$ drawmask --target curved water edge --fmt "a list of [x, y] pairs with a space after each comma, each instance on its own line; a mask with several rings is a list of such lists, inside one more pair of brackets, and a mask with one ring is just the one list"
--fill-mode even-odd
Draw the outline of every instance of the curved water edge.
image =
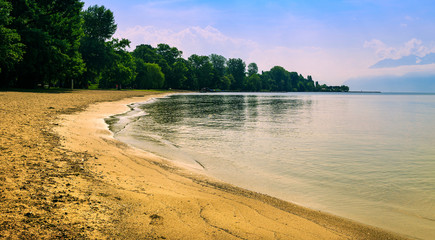
[[131, 111], [110, 118], [108, 122], [117, 139], [222, 180], [248, 189], [264, 193], [311, 208], [317, 209], [404, 234], [430, 240], [435, 234], [435, 192], [434, 161], [435, 151], [432, 147], [434, 143], [435, 127], [431, 120], [435, 117], [435, 95], [404, 94], [280, 93], [225, 93], [221, 94], [178, 94], [150, 102], [130, 105]]
[[[150, 133], [146, 136], [132, 135], [129, 132], [132, 126], [130, 126], [143, 117], [149, 115], [147, 112], [143, 111], [140, 107], [144, 105], [151, 104], [160, 99], [170, 98], [174, 93], [157, 98], [152, 98], [144, 102], [138, 102], [127, 105], [130, 109], [129, 111], [123, 113], [110, 116], [104, 119], [107, 125], [109, 130], [113, 133], [113, 137], [132, 146], [146, 151], [173, 161], [177, 165], [197, 172], [198, 170], [203, 174], [207, 174], [203, 170], [206, 168], [197, 160], [188, 157], [181, 153], [174, 155], [166, 150], [172, 149], [173, 150], [179, 148], [176, 144], [166, 140], [157, 133], [156, 134]], [[149, 147], [144, 148], [143, 141], [149, 141]]]

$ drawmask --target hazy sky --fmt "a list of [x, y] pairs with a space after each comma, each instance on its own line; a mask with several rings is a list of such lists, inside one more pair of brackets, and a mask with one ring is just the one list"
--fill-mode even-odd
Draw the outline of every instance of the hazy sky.
[[247, 64], [254, 62], [258, 64], [260, 70], [267, 70], [276, 65], [282, 66], [290, 71], [296, 71], [304, 75], [312, 75], [315, 81], [334, 85], [341, 84], [348, 79], [357, 77], [413, 73], [426, 73], [435, 74], [435, 64], [404, 66], [391, 68], [371, 69], [369, 67], [386, 58], [396, 59], [413, 54], [419, 57], [435, 52], [435, 1], [431, 0], [303, 0], [274, 1], [244, 0], [229, 1], [169, 0], [155, 1], [151, 0], [84, 0], [86, 8], [91, 5], [103, 5], [114, 12], [118, 28], [115, 37], [132, 40], [131, 48], [143, 43], [155, 46], [159, 43], [166, 43], [183, 51], [183, 57], [187, 58], [192, 54], [207, 55], [214, 53], [230, 58], [242, 58]]

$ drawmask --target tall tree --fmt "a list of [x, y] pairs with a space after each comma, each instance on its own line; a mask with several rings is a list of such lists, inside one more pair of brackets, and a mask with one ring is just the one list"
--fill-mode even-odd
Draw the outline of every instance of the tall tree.
[[172, 66], [182, 55], [182, 51], [181, 51], [174, 47], [171, 47], [167, 44], [158, 44], [156, 51], [156, 53], [162, 57], [164, 59], [165, 59], [168, 64], [168, 65]]
[[114, 34], [117, 28], [113, 14], [113, 12], [103, 6], [94, 5], [89, 7], [88, 9], [82, 12], [83, 24], [83, 30], [85, 34], [81, 41], [80, 52], [86, 65], [86, 71], [81, 79], [80, 84], [83, 87], [90, 83], [96, 83], [101, 77], [101, 72], [112, 64], [111, 53], [113, 52], [112, 45], [106, 43]]
[[134, 59], [130, 53], [125, 48], [129, 47], [130, 41], [126, 39], [114, 39], [106, 43], [111, 51], [110, 52], [110, 61], [108, 67], [103, 70], [102, 74], [102, 78], [100, 81], [100, 85], [105, 88], [112, 88], [117, 87], [119, 90], [123, 87], [131, 87], [132, 83], [136, 76], [136, 68], [135, 64]]
[[227, 63], [228, 69], [228, 74], [230, 74], [234, 77], [234, 81], [232, 84], [232, 89], [235, 90], [242, 90], [245, 76], [246, 65], [244, 61], [242, 59], [238, 58], [236, 59], [229, 59]]
[[213, 66], [214, 73], [213, 84], [209, 87], [214, 88], [220, 88], [225, 90], [229, 88], [228, 83], [227, 85], [228, 79], [229, 78], [225, 78], [226, 64], [227, 61], [225, 57], [220, 55], [215, 54], [211, 54], [210, 56], [210, 60]]
[[259, 75], [255, 73], [252, 74], [246, 78], [245, 90], [248, 91], [253, 91], [255, 92], [260, 91], [262, 90], [261, 79]]
[[188, 64], [186, 60], [182, 58], [179, 58], [174, 64], [172, 68], [173, 72], [173, 77], [177, 80], [173, 82], [171, 86], [172, 88], [177, 89], [181, 89], [187, 79], [188, 69]]
[[280, 66], [275, 66], [270, 70], [268, 74], [270, 77], [270, 85], [271, 91], [286, 91], [286, 89], [290, 88], [291, 90], [291, 85], [289, 87], [289, 84], [291, 84], [289, 75], [289, 72], [282, 67]]
[[135, 58], [143, 60], [146, 63], [157, 63], [160, 57], [157, 53], [157, 50], [150, 45], [142, 44], [137, 46], [136, 47], [132, 54]]
[[165, 80], [164, 75], [161, 71], [161, 68], [157, 64], [144, 62], [142, 59], [137, 58], [135, 59], [136, 63], [137, 75], [135, 79], [135, 86], [136, 88], [145, 89], [158, 89], [163, 87], [164, 81]]
[[215, 71], [219, 76], [224, 76], [226, 68], [226, 63], [227, 61], [225, 57], [217, 54], [211, 54], [210, 57], [209, 57]]
[[0, 75], [0, 86], [7, 86], [8, 84], [6, 75], [9, 70], [14, 67], [14, 65], [22, 59], [23, 53], [23, 49], [24, 45], [20, 42], [21, 38], [15, 29], [11, 29], [10, 25], [13, 19], [11, 15], [12, 5], [8, 2], [4, 0], [0, 0]]
[[196, 83], [192, 88], [191, 90], [204, 88], [205, 87], [210, 87], [212, 79], [213, 79], [213, 65], [212, 65], [208, 56], [201, 56], [194, 54], [193, 55], [189, 57], [188, 62], [189, 61], [192, 73], [193, 82]]
[[105, 41], [111, 38], [117, 29], [117, 25], [115, 23], [113, 12], [103, 6], [93, 5], [95, 6], [90, 6], [87, 10], [82, 13], [84, 22], [84, 32], [86, 37], [92, 39], [100, 41]]
[[306, 83], [307, 87], [307, 91], [313, 91], [315, 90], [314, 81], [312, 80], [312, 76], [308, 75], [307, 78], [307, 85]]
[[258, 67], [256, 63], [250, 63], [248, 66], [248, 76], [252, 76], [253, 74], [257, 74], [258, 72]]
[[170, 45], [164, 44], [158, 44], [156, 51], [156, 52], [160, 57], [158, 63], [162, 68], [162, 70], [165, 75], [165, 87], [168, 88], [175, 88], [180, 85], [180, 83], [181, 79], [180, 79], [175, 76], [174, 69], [174, 65], [177, 61], [182, 55], [182, 51], [179, 51], [177, 48], [173, 47], [168, 46]]
[[77, 51], [79, 45], [79, 41], [83, 33], [82, 28], [80, 14], [83, 4], [80, 0], [67, 0], [63, 1], [51, 0], [40, 1], [34, 0], [12, 0], [12, 8], [11, 17], [13, 17], [13, 21], [11, 25], [21, 37], [21, 41], [25, 46], [25, 53], [22, 61], [15, 66], [15, 70], [11, 71], [9, 75], [10, 80], [15, 81], [15, 86], [22, 87], [34, 87], [37, 83], [57, 85], [62, 85], [81, 74], [84, 66], [80, 56]]

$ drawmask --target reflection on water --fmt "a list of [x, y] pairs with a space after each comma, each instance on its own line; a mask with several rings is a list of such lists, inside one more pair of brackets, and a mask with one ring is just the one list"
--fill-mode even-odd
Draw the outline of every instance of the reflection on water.
[[257, 95], [176, 95], [171, 98], [159, 100], [151, 105], [143, 105], [139, 107], [149, 114], [140, 119], [143, 124], [150, 124], [151, 121], [160, 125], [165, 125], [171, 129], [175, 126], [184, 125], [191, 125], [196, 127], [243, 130], [247, 122], [256, 123], [259, 110], [267, 112], [271, 122], [275, 121], [279, 121], [289, 116], [297, 114], [298, 110], [311, 105], [311, 100], [305, 100], [294, 98], [285, 99], [275, 96], [268, 98], [262, 98], [260, 103]]
[[153, 152], [194, 168], [205, 169], [205, 173], [231, 183], [311, 207], [423, 239], [435, 238], [435, 127], [435, 95], [340, 94], [205, 94], [175, 95], [146, 104], [131, 106], [133, 110], [125, 115], [115, 117], [109, 122], [116, 138], [148, 151]]

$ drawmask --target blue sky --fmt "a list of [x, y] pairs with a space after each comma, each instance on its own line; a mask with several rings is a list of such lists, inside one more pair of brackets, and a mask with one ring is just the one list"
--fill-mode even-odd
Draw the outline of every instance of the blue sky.
[[208, 55], [214, 53], [230, 58], [241, 58], [247, 63], [256, 62], [261, 70], [268, 70], [277, 64], [291, 71], [296, 71], [304, 75], [312, 75], [314, 79], [320, 82], [335, 85], [343, 84], [347, 79], [392, 75], [398, 76], [415, 73], [435, 75], [435, 63], [384, 68], [369, 68], [384, 59], [398, 59], [411, 55], [419, 58], [435, 52], [435, 1], [429, 0], [328, 0], [308, 1], [310, 0], [278, 1], [241, 0], [231, 1], [168, 0], [157, 1], [151, 0], [126, 0], [122, 1], [108, 0], [84, 0], [86, 8], [91, 5], [103, 5], [114, 12], [118, 28], [115, 37], [131, 39], [131, 48], [143, 43], [155, 46], [162, 42], [178, 48], [184, 52], [183, 57], [187, 58], [192, 54]]

